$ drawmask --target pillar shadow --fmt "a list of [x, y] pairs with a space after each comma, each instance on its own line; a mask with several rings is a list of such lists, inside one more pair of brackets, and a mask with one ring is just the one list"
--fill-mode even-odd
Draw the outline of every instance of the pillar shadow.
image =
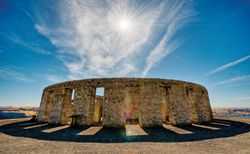
[[[32, 138], [41, 140], [56, 141], [84, 142], [110, 143], [131, 142], [180, 142], [199, 141], [208, 139], [221, 138], [229, 137], [250, 132], [250, 125], [246, 123], [239, 122], [227, 120], [215, 119], [213, 122], [205, 124], [198, 125], [194, 125], [179, 127], [174, 126], [169, 129], [165, 127], [149, 128], [143, 128], [145, 135], [136, 135], [126, 136], [126, 128], [113, 128], [95, 127], [97, 128], [93, 134], [89, 135], [81, 134], [83, 132], [88, 131], [89, 127], [83, 128], [76, 128], [60, 126], [56, 126], [45, 124], [37, 123], [29, 121], [24, 121], [12, 123], [0, 126], [0, 132], [11, 136]], [[190, 132], [191, 133], [182, 134], [178, 133], [178, 130]], [[216, 130], [211, 128], [218, 128]]]
[[203, 125], [211, 127], [214, 127], [222, 129], [227, 127], [231, 127], [230, 126], [229, 124], [217, 123], [212, 122], [210, 123], [203, 124]]

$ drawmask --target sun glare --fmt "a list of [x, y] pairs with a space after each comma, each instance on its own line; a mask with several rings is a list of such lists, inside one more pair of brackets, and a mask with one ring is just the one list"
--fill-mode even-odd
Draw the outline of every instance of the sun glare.
[[130, 25], [129, 21], [125, 19], [124, 19], [119, 22], [119, 26], [120, 30], [125, 31], [127, 31], [129, 29]]
[[133, 19], [133, 15], [129, 15], [128, 13], [124, 15], [122, 13], [120, 14], [116, 14], [112, 15], [109, 21], [110, 21], [109, 23], [110, 27], [109, 27], [111, 31], [116, 32], [114, 33], [118, 38], [122, 39], [126, 39], [126, 41], [130, 38], [136, 35], [137, 35], [138, 23], [138, 21]]

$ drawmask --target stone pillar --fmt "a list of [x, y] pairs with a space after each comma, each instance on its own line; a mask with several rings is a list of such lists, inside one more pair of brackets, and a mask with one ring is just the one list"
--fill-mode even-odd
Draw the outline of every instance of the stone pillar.
[[52, 98], [51, 97], [51, 101], [52, 107], [51, 108], [49, 117], [48, 122], [50, 124], [58, 125], [60, 122], [61, 116], [62, 106], [64, 98], [64, 94], [63, 90], [56, 90], [58, 91], [54, 91], [54, 94]]
[[149, 127], [162, 126], [161, 109], [161, 96], [160, 89], [157, 81], [148, 81], [144, 80], [141, 85], [140, 88], [140, 94], [139, 113], [139, 123], [141, 127]]
[[125, 102], [124, 100], [125, 106], [125, 119], [128, 120], [133, 123], [134, 122], [138, 122], [139, 118], [139, 110], [140, 94], [140, 90], [138, 85], [130, 85], [132, 86], [128, 86], [124, 89], [126, 93], [125, 96]]
[[93, 86], [87, 86], [83, 85], [82, 87], [79, 87], [75, 89], [75, 97], [73, 103], [73, 116], [76, 118], [75, 123], [76, 126], [81, 126], [85, 127], [86, 126], [90, 126], [94, 123], [93, 119], [94, 115], [95, 95], [96, 88]]
[[72, 97], [71, 99], [72, 93], [72, 89], [66, 89], [65, 88], [63, 97], [62, 108], [60, 117], [60, 121], [59, 124], [62, 125], [66, 125], [70, 123], [71, 122], [72, 110], [72, 99], [71, 101]]
[[125, 118], [124, 111], [125, 107], [124, 103], [125, 97], [125, 86], [124, 84], [119, 82], [120, 81], [114, 82], [116, 81], [109, 83], [105, 86], [104, 98], [103, 109], [103, 126], [106, 127], [124, 127], [125, 125]]
[[44, 122], [45, 109], [47, 104], [47, 102], [48, 98], [47, 100], [48, 92], [46, 91], [44, 91], [42, 95], [41, 101], [38, 114], [37, 119], [38, 122]]
[[102, 113], [102, 109], [104, 98], [103, 96], [97, 96], [96, 94], [95, 100], [94, 115], [93, 119], [94, 123], [95, 124], [99, 125], [101, 121]]
[[210, 104], [208, 95], [207, 91], [202, 91], [202, 102], [204, 107], [205, 113], [204, 123], [205, 122], [213, 121], [211, 120], [213, 119], [212, 110]]
[[52, 99], [54, 96], [54, 92], [53, 91], [49, 91], [47, 94], [46, 101], [46, 103], [44, 115], [42, 121], [44, 122], [48, 122], [49, 117], [51, 112], [52, 104]]
[[206, 115], [205, 106], [203, 102], [203, 98], [202, 97], [203, 93], [199, 88], [196, 92], [195, 101], [195, 105], [196, 103], [197, 107], [199, 118], [199, 123], [201, 123], [206, 122], [206, 118], [207, 120]]
[[169, 105], [170, 113], [169, 115], [170, 119], [169, 119], [171, 124], [174, 125], [186, 125], [191, 124], [190, 116], [189, 115], [187, 98], [185, 92], [185, 87], [181, 86], [183, 85], [174, 84], [170, 86], [172, 87], [168, 89], [169, 99]]
[[194, 88], [186, 88], [186, 92], [188, 104], [191, 122], [194, 123], [199, 123], [199, 119], [198, 106], [197, 101], [195, 101], [197, 97], [199, 97], [197, 93], [197, 88], [193, 87]]
[[102, 111], [101, 110], [102, 106], [101, 108], [101, 103], [97, 100], [95, 100], [95, 105], [94, 109], [95, 107], [94, 119], [94, 123], [99, 123], [101, 120], [101, 113]]
[[162, 118], [162, 122], [166, 123], [167, 121], [168, 123], [167, 118], [169, 121], [169, 96], [167, 95], [167, 91], [166, 87], [162, 87], [160, 88], [161, 90], [161, 96], [162, 94], [161, 99], [161, 108]]

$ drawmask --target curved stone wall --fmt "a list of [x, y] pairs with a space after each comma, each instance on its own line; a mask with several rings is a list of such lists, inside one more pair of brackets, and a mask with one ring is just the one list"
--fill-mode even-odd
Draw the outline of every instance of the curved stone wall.
[[[173, 125], [187, 125], [193, 123], [201, 123], [211, 121], [213, 118], [207, 90], [203, 86], [188, 82], [174, 80], [143, 78], [99, 78], [97, 79], [90, 79], [70, 81], [60, 83], [46, 87], [43, 91], [38, 117], [38, 122], [48, 122], [49, 124], [64, 125], [69, 124], [75, 126], [81, 126], [102, 125], [106, 127], [122, 127], [129, 123], [138, 122], [141, 127], [151, 127], [160, 126], [164, 123], [169, 123]], [[99, 86], [104, 88], [104, 96], [96, 96], [96, 90]]]

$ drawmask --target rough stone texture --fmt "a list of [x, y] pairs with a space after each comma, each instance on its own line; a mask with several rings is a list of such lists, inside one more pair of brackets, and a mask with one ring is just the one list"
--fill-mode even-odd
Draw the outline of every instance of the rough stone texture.
[[127, 86], [125, 90], [126, 94], [125, 99], [125, 118], [128, 123], [131, 122], [133, 122], [138, 121], [139, 117], [139, 110], [140, 94], [140, 90], [138, 85], [130, 85], [132, 86]]
[[205, 102], [203, 102], [203, 98], [202, 98], [204, 94], [203, 95], [203, 91], [198, 91], [196, 95], [196, 101], [198, 108], [199, 119], [199, 123], [207, 122], [207, 117], [205, 109]]
[[40, 106], [38, 116], [37, 118], [38, 122], [43, 122], [44, 120], [45, 111], [47, 98], [48, 93], [46, 92], [45, 91], [42, 95]]
[[54, 96], [54, 95], [53, 91], [48, 91], [46, 102], [45, 112], [44, 113], [44, 117], [42, 118], [43, 120], [43, 122], [48, 122], [49, 117], [51, 112], [52, 104], [52, 100]]
[[78, 88], [76, 88], [75, 93], [76, 93], [73, 104], [73, 115], [77, 116], [76, 123], [76, 125], [81, 126], [91, 126], [93, 122], [94, 109], [95, 101], [95, 87], [91, 86], [85, 86], [87, 87], [82, 86]]
[[124, 112], [125, 106], [124, 102], [125, 100], [125, 85], [121, 83], [117, 82], [115, 82], [115, 83], [106, 87], [105, 88], [105, 97], [103, 108], [103, 126], [108, 127], [124, 127], [126, 122], [124, 114], [125, 114], [125, 110]]
[[140, 87], [140, 94], [139, 113], [139, 122], [140, 126], [145, 127], [161, 126], [162, 125], [161, 110], [161, 94], [159, 86], [157, 82], [153, 81], [145, 81]]
[[70, 89], [65, 89], [64, 92], [62, 106], [60, 118], [60, 120], [59, 124], [61, 125], [65, 125], [70, 124], [71, 120], [72, 112], [72, 99], [71, 101], [72, 94], [72, 90]]
[[168, 96], [166, 87], [161, 87], [161, 95], [162, 93], [161, 102], [161, 108], [162, 112], [161, 110], [162, 118], [162, 122], [165, 123], [169, 122], [169, 94]]
[[205, 112], [205, 118], [204, 122], [208, 122], [212, 120], [212, 112], [211, 107], [209, 101], [209, 99], [207, 91], [203, 91], [202, 96], [202, 102], [204, 105], [205, 110], [204, 108]]
[[[104, 78], [102, 79], [90, 79], [70, 81], [60, 83], [46, 87], [43, 92], [38, 117], [38, 121], [43, 122], [48, 122], [52, 124], [68, 124], [72, 121], [71, 125], [82, 126], [87, 126], [94, 125], [99, 122], [104, 126], [109, 127], [124, 127], [128, 121], [138, 121], [141, 127], [149, 127], [160, 126], [164, 122], [169, 122], [173, 125], [185, 125], [193, 123], [199, 123], [211, 121], [213, 118], [207, 90], [203, 86], [189, 82], [173, 80], [141, 78]], [[104, 95], [101, 103], [98, 103], [99, 96], [96, 96], [96, 87], [104, 87]], [[75, 91], [74, 96], [72, 101], [72, 91]]]
[[59, 90], [61, 91], [55, 91], [53, 92], [54, 94], [51, 101], [51, 105], [52, 105], [49, 116], [48, 121], [49, 124], [54, 124], [56, 125], [60, 123], [60, 122], [62, 107], [64, 96], [63, 90]]
[[94, 124], [97, 125], [101, 123], [102, 121], [101, 122], [102, 118], [102, 110], [104, 97], [102, 96], [96, 96], [95, 101], [94, 116]]
[[190, 117], [192, 123], [200, 123], [199, 118], [199, 113], [198, 102], [195, 100], [199, 98], [198, 91], [196, 87], [194, 87], [190, 88], [186, 87], [186, 91], [188, 104]]
[[170, 123], [173, 125], [184, 125], [191, 124], [190, 116], [189, 112], [188, 103], [187, 97], [185, 91], [185, 87], [179, 84], [173, 84], [169, 89], [168, 87], [169, 103], [169, 107], [170, 113], [169, 117], [170, 119]]

